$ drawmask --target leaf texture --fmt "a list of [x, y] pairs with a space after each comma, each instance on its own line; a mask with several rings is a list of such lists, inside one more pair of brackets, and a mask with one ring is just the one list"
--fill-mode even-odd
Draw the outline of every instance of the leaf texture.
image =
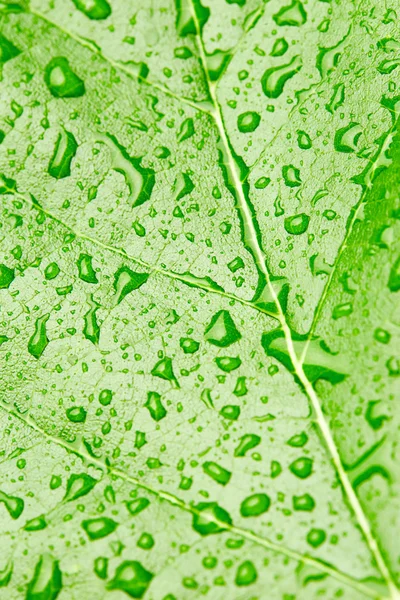
[[235, 600], [396, 599], [400, 598], [398, 416], [400, 251], [399, 247], [400, 99], [396, 77], [400, 62], [399, 9], [395, 2], [212, 0], [32, 0], [0, 3], [0, 358], [1, 362], [0, 427], [0, 598], [35, 600], [231, 598]]

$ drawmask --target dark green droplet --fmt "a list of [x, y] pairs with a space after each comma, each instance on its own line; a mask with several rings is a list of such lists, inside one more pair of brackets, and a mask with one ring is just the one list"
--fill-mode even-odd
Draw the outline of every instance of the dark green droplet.
[[15, 278], [15, 274], [14, 269], [8, 267], [4, 264], [0, 264], [0, 289], [5, 289], [9, 288], [9, 287]]
[[193, 136], [195, 132], [194, 123], [192, 118], [186, 118], [182, 123], [178, 131], [177, 135], [177, 139], [179, 143]]
[[291, 4], [283, 7], [272, 17], [278, 26], [301, 26], [306, 22], [307, 18], [307, 14], [304, 8], [302, 3], [298, 0], [293, 0]]
[[51, 314], [46, 314], [36, 320], [35, 326], [35, 330], [28, 343], [28, 352], [37, 359], [39, 359], [45, 350], [49, 342], [46, 332], [46, 324]]
[[116, 303], [119, 304], [128, 294], [144, 285], [149, 277], [150, 273], [140, 273], [132, 271], [129, 267], [123, 266], [114, 274], [114, 288], [117, 296]]
[[326, 110], [332, 114], [341, 106], [343, 105], [345, 98], [345, 88], [343, 83], [333, 85], [333, 92], [329, 102], [325, 106]]
[[391, 269], [388, 282], [388, 287], [391, 292], [396, 292], [400, 290], [400, 255], [396, 260]]
[[12, 575], [13, 573], [14, 563], [11, 561], [6, 564], [4, 568], [0, 570], [0, 588], [3, 587], [7, 587], [11, 580]]
[[167, 414], [167, 412], [161, 401], [161, 395], [156, 392], [148, 392], [147, 396], [147, 400], [144, 406], [148, 409], [151, 417], [157, 422], [164, 418]]
[[205, 339], [210, 343], [219, 347], [226, 347], [236, 342], [241, 338], [241, 334], [237, 329], [235, 324], [229, 312], [225, 310], [219, 310], [212, 318], [205, 331]]
[[232, 525], [232, 520], [228, 512], [223, 509], [215, 502], [203, 502], [205, 503], [200, 503], [193, 508], [197, 511], [193, 515], [193, 520], [192, 525], [194, 530], [203, 536], [219, 533], [225, 530], [224, 524]]
[[232, 473], [216, 463], [211, 461], [207, 462], [203, 463], [203, 469], [204, 473], [208, 475], [218, 483], [222, 485], [226, 485], [229, 483]]
[[147, 590], [153, 577], [153, 573], [145, 569], [139, 561], [123, 561], [117, 568], [113, 578], [106, 586], [108, 590], [119, 590], [123, 591], [133, 598], [142, 598]]
[[274, 43], [273, 47], [271, 51], [270, 56], [276, 57], [284, 55], [288, 49], [289, 46], [285, 38], [278, 38]]
[[246, 434], [240, 438], [240, 443], [236, 448], [234, 452], [234, 457], [243, 457], [251, 449], [255, 447], [261, 443], [261, 439], [258, 435], [252, 434]]
[[307, 541], [312, 547], [316, 548], [320, 546], [326, 539], [326, 534], [324, 530], [320, 529], [311, 529], [307, 535]]
[[311, 148], [312, 146], [312, 142], [310, 137], [305, 131], [299, 130], [297, 132], [297, 142], [300, 149], [302, 149], [306, 150]]
[[180, 338], [180, 346], [185, 354], [190, 354], [194, 353], [199, 349], [200, 345], [200, 343], [196, 341], [191, 338]]
[[114, 532], [118, 525], [118, 523], [111, 519], [106, 517], [101, 517], [82, 521], [81, 525], [83, 528], [91, 541], [103, 538], [109, 535]]
[[84, 473], [79, 474], [74, 474], [69, 477], [67, 484], [66, 493], [64, 497], [64, 501], [72, 501], [83, 496], [88, 494], [94, 487], [97, 483], [97, 480], [90, 476]]
[[111, 7], [107, 0], [72, 0], [77, 9], [87, 16], [90, 20], [103, 20], [109, 17], [111, 13]]
[[293, 496], [293, 506], [294, 510], [299, 511], [306, 511], [308, 512], [312, 511], [315, 507], [315, 502], [313, 498], [308, 494], [303, 494], [305, 495], [297, 496]]
[[332, 318], [335, 320], [345, 317], [349, 315], [353, 312], [353, 306], [351, 302], [347, 302], [345, 303], [336, 305], [333, 310], [332, 314]]
[[71, 164], [77, 150], [78, 145], [75, 138], [71, 132], [63, 131], [59, 135], [57, 139], [53, 154], [48, 167], [48, 172], [53, 178], [60, 179], [70, 176], [71, 170]]
[[240, 357], [216, 357], [215, 361], [218, 367], [223, 371], [228, 373], [236, 369], [241, 365], [241, 361]]
[[336, 151], [344, 153], [353, 153], [358, 151], [357, 145], [362, 133], [362, 128], [360, 124], [355, 122], [350, 122], [347, 126], [338, 130], [335, 135], [334, 142], [334, 146]]
[[112, 391], [108, 389], [103, 389], [99, 394], [99, 401], [103, 406], [107, 406], [111, 403], [113, 395]]
[[14, 44], [1, 34], [0, 35], [0, 64], [3, 64], [19, 55], [21, 52]]
[[46, 279], [47, 280], [51, 280], [57, 277], [60, 272], [60, 269], [56, 262], [52, 262], [45, 268], [44, 275]]
[[284, 180], [286, 186], [291, 187], [298, 187], [301, 185], [300, 170], [293, 165], [287, 165], [282, 167], [282, 173]]
[[52, 95], [58, 98], [76, 98], [84, 95], [85, 91], [85, 86], [83, 81], [72, 71], [67, 58], [63, 57], [54, 57], [48, 64], [45, 69], [44, 79], [47, 86]]
[[373, 400], [368, 402], [367, 408], [365, 414], [365, 419], [374, 430], [379, 430], [384, 424], [384, 423], [390, 419], [387, 415], [383, 414], [376, 414], [377, 411], [379, 413], [379, 406], [381, 402], [380, 400]]
[[108, 575], [108, 558], [104, 557], [97, 557], [94, 562], [94, 571], [97, 576], [102, 579], [107, 579]]
[[262, 76], [261, 83], [264, 94], [269, 98], [277, 98], [282, 94], [287, 81], [297, 74], [301, 69], [303, 65], [301, 57], [298, 55], [293, 57], [291, 62], [267, 69]]
[[19, 518], [22, 513], [24, 509], [24, 500], [21, 498], [15, 496], [9, 495], [4, 492], [0, 491], [0, 503], [4, 504], [11, 518], [15, 520]]
[[210, 569], [212, 569], [216, 567], [218, 563], [218, 559], [215, 557], [211, 556], [207, 556], [202, 560], [202, 564], [205, 568]]
[[313, 462], [310, 458], [305, 457], [301, 457], [290, 464], [289, 468], [291, 472], [299, 478], [304, 479], [310, 476], [312, 472]]
[[137, 546], [144, 550], [150, 550], [154, 545], [155, 544], [153, 536], [150, 534], [146, 532], [142, 534], [137, 542]]
[[268, 186], [271, 181], [272, 180], [268, 177], [259, 177], [261, 178], [257, 179], [254, 185], [255, 188], [258, 189], [264, 189]]
[[40, 516], [34, 518], [26, 522], [25, 527], [24, 525], [24, 530], [29, 531], [39, 531], [44, 529], [47, 528], [47, 524], [46, 519], [44, 515], [40, 515]]
[[126, 506], [130, 514], [134, 516], [135, 515], [139, 514], [141, 512], [150, 505], [150, 501], [147, 498], [141, 497], [126, 503]]
[[40, 558], [35, 568], [33, 577], [29, 583], [26, 595], [25, 600], [55, 600], [59, 594], [62, 588], [62, 575], [58, 561], [53, 558], [50, 554], [43, 554]]
[[62, 481], [61, 477], [54, 475], [51, 477], [50, 484], [50, 489], [55, 490], [53, 489], [57, 489], [62, 485]]
[[248, 390], [246, 383], [246, 377], [244, 376], [240, 376], [242, 377], [238, 377], [235, 387], [233, 391], [233, 394], [238, 397], [241, 397], [247, 394]]
[[79, 258], [77, 262], [78, 271], [80, 279], [88, 283], [97, 284], [98, 282], [97, 276], [92, 265], [93, 257], [87, 254], [80, 254]]
[[287, 442], [287, 444], [293, 447], [303, 447], [308, 441], [308, 437], [306, 433], [304, 432], [299, 433], [301, 434], [297, 434], [291, 437]]
[[97, 317], [96, 313], [100, 306], [94, 299], [92, 294], [88, 299], [89, 307], [89, 311], [85, 313], [84, 318], [84, 324], [83, 333], [84, 337], [90, 341], [95, 345], [99, 343], [100, 333], [100, 327], [97, 321]]
[[237, 125], [238, 128], [241, 133], [247, 133], [255, 131], [258, 127], [261, 121], [261, 117], [257, 112], [251, 111], [243, 113], [238, 116]]
[[306, 232], [308, 228], [310, 217], [304, 213], [285, 218], [284, 223], [285, 230], [292, 235], [300, 235]]
[[151, 371], [151, 374], [165, 380], [170, 381], [177, 383], [173, 370], [172, 360], [168, 357], [165, 357], [158, 361]]
[[144, 446], [147, 442], [146, 439], [146, 435], [144, 432], [137, 430], [135, 434], [135, 440], [134, 447], [138, 449], [139, 449]]
[[251, 561], [244, 561], [238, 568], [236, 573], [235, 582], [236, 586], [247, 586], [253, 584], [256, 580], [258, 575], [254, 565]]
[[221, 416], [222, 416], [227, 419], [232, 420], [236, 420], [239, 418], [240, 414], [240, 407], [235, 405], [225, 405], [220, 411]]
[[247, 497], [241, 504], [240, 508], [241, 516], [246, 517], [258, 516], [268, 511], [270, 504], [270, 498], [264, 493], [258, 493]]
[[85, 409], [82, 407], [72, 407], [66, 410], [66, 415], [68, 419], [72, 422], [77, 423], [82, 423], [86, 421], [86, 417], [87, 413]]

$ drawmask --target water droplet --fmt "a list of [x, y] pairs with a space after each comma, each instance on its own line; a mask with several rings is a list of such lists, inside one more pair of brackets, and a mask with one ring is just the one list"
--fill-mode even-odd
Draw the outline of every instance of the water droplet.
[[195, 133], [194, 123], [192, 118], [186, 118], [182, 123], [178, 131], [177, 136], [178, 143], [180, 143], [193, 136]]
[[391, 269], [388, 282], [388, 287], [391, 292], [396, 292], [400, 290], [400, 255], [396, 260]]
[[200, 346], [200, 343], [196, 341], [191, 338], [180, 338], [180, 346], [185, 354], [191, 354], [196, 353]]
[[269, 98], [278, 98], [283, 92], [286, 82], [299, 72], [303, 65], [301, 57], [297, 55], [292, 58], [292, 60], [288, 63], [267, 69], [262, 76], [261, 83], [264, 94]]
[[216, 356], [215, 361], [218, 367], [223, 371], [228, 373], [239, 368], [242, 363], [240, 357], [217, 357]]
[[25, 527], [24, 525], [24, 530], [29, 531], [39, 531], [44, 529], [48, 526], [47, 525], [46, 519], [44, 515], [40, 515], [40, 516], [34, 518], [26, 522]]
[[242, 133], [247, 133], [255, 131], [259, 125], [261, 120], [261, 116], [256, 112], [252, 111], [247, 112], [243, 113], [238, 116], [237, 124], [238, 130]]
[[143, 497], [139, 497], [132, 501], [126, 502], [126, 506], [129, 512], [132, 516], [135, 516], [141, 512], [145, 509], [150, 505], [150, 501], [148, 499]]
[[300, 170], [293, 165], [287, 165], [282, 167], [282, 174], [284, 179], [285, 185], [292, 188], [295, 187], [299, 187], [301, 184]]
[[208, 503], [207, 501], [203, 503], [200, 503], [194, 507], [197, 512], [193, 514], [193, 520], [192, 525], [194, 530], [203, 536], [219, 533], [225, 530], [224, 523], [231, 525], [232, 524], [232, 520], [228, 512], [223, 509], [215, 502]]
[[109, 590], [120, 590], [125, 592], [133, 598], [142, 598], [147, 590], [153, 577], [153, 573], [145, 569], [139, 561], [123, 561], [116, 569], [113, 579], [109, 581], [106, 587]]
[[88, 283], [97, 284], [98, 282], [97, 276], [92, 265], [93, 257], [87, 254], [80, 254], [77, 264], [80, 279]]
[[0, 491], [0, 503], [3, 503], [12, 519], [18, 519], [22, 513], [24, 509], [24, 500], [18, 497], [9, 495], [2, 491]]
[[234, 452], [234, 457], [241, 457], [245, 456], [248, 451], [253, 448], [257, 446], [261, 443], [261, 439], [258, 435], [252, 434], [245, 434], [240, 438], [240, 442]]
[[73, 71], [70, 66], [67, 58], [63, 57], [54, 57], [48, 64], [45, 69], [44, 79], [47, 86], [52, 95], [58, 98], [76, 98], [84, 95], [85, 91], [85, 87], [84, 83]]
[[289, 46], [285, 38], [280, 38], [276, 40], [275, 41], [273, 47], [271, 51], [270, 56], [276, 57], [284, 55], [288, 49]]
[[26, 595], [26, 600], [55, 600], [59, 594], [62, 588], [62, 574], [58, 562], [48, 553], [42, 555], [36, 565], [32, 580], [29, 582]]
[[305, 457], [301, 457], [292, 462], [289, 467], [290, 471], [299, 478], [304, 479], [310, 476], [312, 472], [313, 462], [310, 458]]
[[311, 529], [307, 535], [307, 541], [312, 547], [316, 548], [323, 544], [326, 539], [326, 534], [324, 530], [320, 529]]
[[97, 483], [97, 480], [90, 476], [84, 473], [79, 474], [72, 474], [69, 478], [67, 484], [66, 492], [63, 500], [69, 502], [88, 494], [94, 487]]
[[81, 423], [85, 422], [87, 413], [86, 410], [82, 407], [73, 407], [66, 410], [66, 415], [68, 419], [72, 422], [77, 423]]
[[58, 135], [58, 136], [52, 157], [48, 167], [48, 172], [53, 178], [60, 179], [70, 176], [71, 172], [71, 164], [74, 157], [75, 157], [78, 145], [73, 134], [64, 130]]
[[344, 153], [352, 153], [357, 151], [357, 145], [360, 137], [362, 133], [362, 128], [360, 124], [355, 122], [350, 122], [347, 126], [340, 129], [336, 132], [334, 139], [334, 146], [336, 151]]
[[0, 35], [0, 64], [3, 64], [19, 55], [22, 52], [14, 44], [1, 34]]
[[226, 485], [229, 483], [232, 473], [216, 463], [211, 461], [207, 462], [203, 463], [203, 469], [204, 473], [208, 475], [218, 483], [222, 485]]
[[142, 533], [138, 541], [137, 542], [137, 546], [145, 550], [150, 550], [154, 545], [155, 544], [154, 539], [152, 535], [148, 533]]
[[118, 523], [111, 519], [106, 517], [99, 517], [94, 519], [84, 520], [81, 524], [83, 529], [84, 529], [90, 540], [97, 540], [105, 537], [113, 533], [118, 526]]
[[158, 361], [155, 365], [151, 371], [151, 374], [165, 380], [174, 382], [176, 387], [180, 387], [179, 386], [173, 371], [172, 359], [169, 357], [165, 357]]
[[35, 326], [35, 330], [28, 343], [28, 352], [37, 359], [39, 359], [45, 350], [49, 342], [46, 332], [46, 324], [51, 314], [46, 314], [36, 320]]
[[252, 495], [245, 498], [241, 504], [240, 508], [240, 512], [243, 517], [249, 517], [258, 516], [268, 511], [270, 504], [270, 500], [269, 496], [264, 493], [258, 493]]
[[100, 328], [97, 321], [97, 317], [96, 313], [100, 306], [94, 299], [92, 294], [88, 301], [90, 308], [88, 312], [84, 316], [84, 324], [83, 333], [84, 337], [90, 341], [94, 344], [98, 344], [100, 336]]
[[99, 578], [103, 579], [107, 579], [108, 575], [108, 558], [103, 557], [99, 557], [95, 559], [94, 564], [94, 571]]
[[113, 395], [112, 391], [108, 389], [103, 389], [99, 394], [99, 401], [103, 406], [107, 406], [111, 403]]
[[76, 8], [84, 14], [91, 20], [103, 20], [109, 17], [112, 11], [110, 6], [107, 0], [72, 0]]
[[238, 568], [236, 573], [235, 582], [236, 586], [247, 586], [253, 584], [256, 580], [258, 575], [256, 569], [254, 565], [251, 561], [244, 561]]
[[313, 510], [315, 507], [315, 502], [313, 498], [308, 494], [303, 494], [305, 495], [297, 496], [293, 496], [292, 500], [293, 502], [293, 509], [297, 511], [305, 511], [309, 512]]
[[15, 277], [15, 274], [14, 269], [8, 267], [4, 264], [0, 264], [0, 289], [5, 289], [9, 288]]
[[116, 304], [118, 304], [130, 293], [145, 284], [150, 275], [149, 273], [140, 273], [132, 271], [129, 267], [123, 266], [114, 274], [114, 288], [116, 292]]
[[233, 405], [225, 405], [220, 411], [220, 415], [225, 418], [231, 420], [236, 420], [239, 418], [240, 414], [241, 411], [239, 406]]
[[60, 272], [60, 269], [56, 262], [52, 262], [45, 268], [44, 273], [46, 280], [51, 280], [57, 277]]
[[237, 329], [233, 320], [229, 312], [225, 310], [219, 310], [212, 318], [210, 323], [205, 330], [205, 339], [210, 343], [219, 347], [226, 347], [236, 342], [241, 338], [241, 334]]
[[147, 395], [147, 400], [144, 406], [149, 410], [150, 415], [153, 420], [157, 422], [164, 418], [167, 414], [167, 412], [161, 401], [161, 396], [159, 393], [150, 391]]

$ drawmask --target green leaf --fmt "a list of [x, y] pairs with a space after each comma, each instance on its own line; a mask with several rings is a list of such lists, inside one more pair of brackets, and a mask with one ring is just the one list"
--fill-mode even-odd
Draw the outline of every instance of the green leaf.
[[3, 0], [0, 4], [0, 241], [0, 441], [1, 597], [31, 600], [133, 598], [172, 600], [196, 598], [263, 600], [400, 598], [399, 535], [398, 391], [400, 371], [400, 182], [399, 9], [397, 2], [306, 0], [161, 0], [140, 3], [118, 0]]

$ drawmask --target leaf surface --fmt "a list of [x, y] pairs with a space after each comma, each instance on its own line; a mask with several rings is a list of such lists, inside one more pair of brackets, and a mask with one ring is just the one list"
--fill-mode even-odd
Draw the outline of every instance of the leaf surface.
[[0, 3], [0, 62], [1, 76], [0, 135], [1, 253], [0, 257], [1, 461], [0, 511], [1, 539], [0, 585], [10, 599], [42, 600], [125, 597], [170, 600], [205, 597], [223, 599], [399, 598], [397, 414], [396, 396], [400, 371], [398, 292], [400, 288], [399, 244], [400, 102], [396, 89], [400, 33], [395, 4], [236, 0], [165, 0], [137, 3], [114, 0], [33, 0]]

